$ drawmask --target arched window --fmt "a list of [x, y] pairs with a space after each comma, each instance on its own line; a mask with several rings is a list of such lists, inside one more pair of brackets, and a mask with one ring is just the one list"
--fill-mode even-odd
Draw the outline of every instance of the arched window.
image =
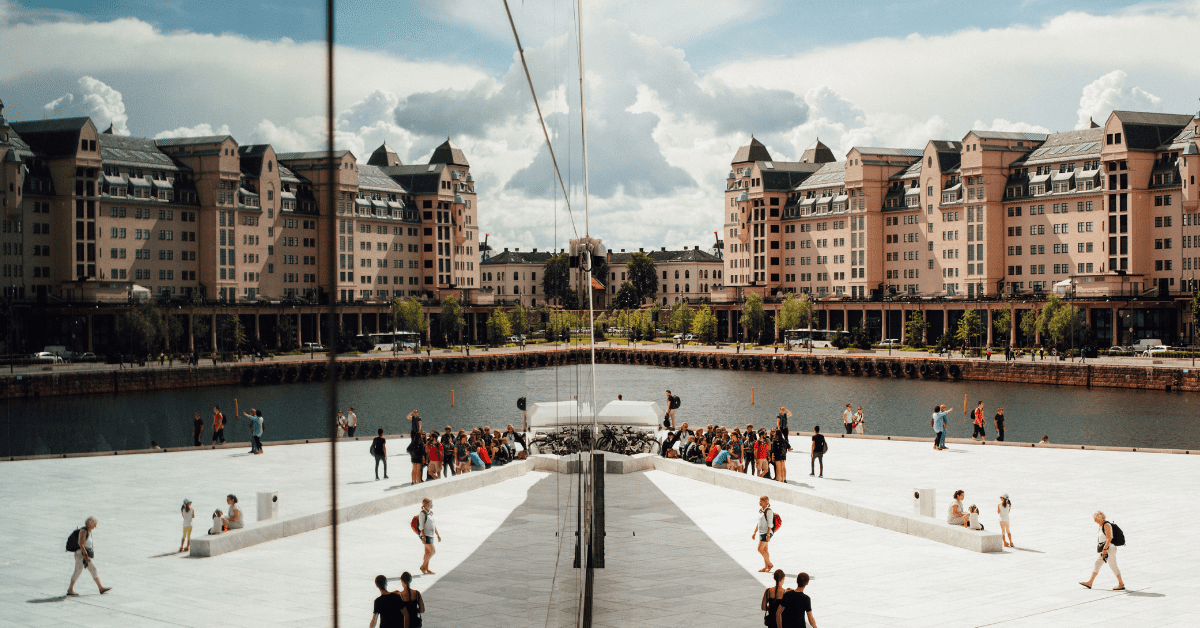
[[268, 172], [272, 172], [273, 170], [273, 162], [269, 160], [268, 163]]
[[514, 271], [513, 274], [513, 280], [516, 281], [518, 280], [518, 272]]
[[676, 279], [680, 278], [679, 277], [679, 271], [677, 270], [675, 270], [674, 273]]
[[690, 278], [690, 270], [685, 270], [684, 277], [685, 279]]
[[684, 292], [686, 293], [690, 292], [690, 284], [685, 284], [684, 288]]
[[677, 294], [679, 291], [679, 284], [675, 284], [675, 290], [674, 290]]

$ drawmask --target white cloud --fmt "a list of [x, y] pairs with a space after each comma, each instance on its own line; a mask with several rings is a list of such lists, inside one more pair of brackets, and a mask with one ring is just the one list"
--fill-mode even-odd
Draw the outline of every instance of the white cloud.
[[995, 118], [991, 124], [977, 119], [972, 126], [972, 130], [980, 130], [1012, 132], [1051, 133], [1050, 129], [1043, 126], [1017, 121], [1011, 121], [1001, 118]]
[[1138, 87], [1124, 88], [1128, 74], [1121, 70], [1115, 70], [1097, 79], [1085, 87], [1079, 100], [1078, 117], [1075, 128], [1080, 129], [1089, 128], [1091, 120], [1101, 125], [1112, 110], [1162, 111], [1162, 99]]
[[194, 137], [217, 136], [230, 134], [230, 129], [227, 124], [223, 124], [219, 127], [214, 129], [213, 125], [206, 123], [202, 123], [191, 127], [179, 127], [175, 129], [160, 132], [154, 135], [152, 139], [166, 139], [173, 138]]
[[48, 116], [65, 117], [84, 115], [92, 117], [97, 127], [103, 130], [111, 124], [117, 135], [129, 135], [129, 130], [127, 124], [129, 119], [125, 109], [122, 93], [104, 82], [87, 75], [78, 78], [79, 96], [77, 100], [75, 93], [70, 92], [42, 106], [43, 113]]
[[69, 92], [64, 95], [42, 106], [44, 111], [48, 115], [52, 114], [61, 106], [71, 105], [74, 101], [74, 94]]

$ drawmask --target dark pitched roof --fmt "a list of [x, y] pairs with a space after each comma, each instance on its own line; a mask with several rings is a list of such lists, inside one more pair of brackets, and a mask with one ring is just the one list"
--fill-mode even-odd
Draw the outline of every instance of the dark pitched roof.
[[296, 174], [289, 169], [282, 165], [278, 165], [278, 169], [281, 182], [301, 184], [299, 183], [308, 183], [307, 179]]
[[258, 177], [263, 169], [262, 159], [265, 155], [267, 150], [271, 148], [269, 144], [258, 144], [252, 145], [240, 146], [237, 151], [240, 159], [240, 170], [245, 174], [252, 177]]
[[769, 191], [789, 191], [804, 181], [813, 173], [819, 170], [823, 164], [817, 163], [787, 162], [778, 162], [765, 161], [757, 163], [762, 180], [763, 189]]
[[1047, 138], [1048, 134], [1044, 133], [1020, 132], [992, 131], [982, 130], [973, 130], [969, 132], [984, 140], [1006, 140], [1029, 141], [1038, 142], [1043, 141]]
[[389, 176], [413, 194], [437, 194], [440, 189], [440, 181], [445, 165], [441, 164], [420, 164], [384, 167], [380, 167], [381, 171]]
[[[643, 252], [656, 263], [680, 263], [687, 262], [722, 263], [721, 258], [699, 249], [665, 250], [660, 249]], [[610, 265], [621, 265], [628, 264], [634, 253], [612, 253], [609, 260]]]
[[864, 147], [856, 146], [851, 149], [865, 156], [890, 156], [913, 157], [920, 158], [923, 154], [923, 149], [898, 148], [878, 147]]
[[484, 265], [517, 264], [531, 264], [544, 265], [550, 258], [553, 254], [549, 252], [521, 252], [505, 250], [503, 252], [493, 255], [479, 264]]
[[38, 121], [10, 122], [10, 128], [21, 136], [31, 149], [40, 156], [51, 158], [76, 154], [79, 148], [79, 136], [84, 126], [90, 123], [90, 119], [86, 117], [74, 117]]
[[750, 142], [746, 145], [739, 148], [734, 157], [731, 163], [736, 163], [766, 161], [772, 161], [772, 158], [764, 145], [756, 139], [752, 137]]
[[1122, 123], [1124, 128], [1124, 142], [1129, 149], [1138, 150], [1158, 150], [1164, 145], [1169, 145], [1183, 127], [1190, 125], [1193, 119], [1191, 115], [1120, 111], [1113, 111], [1113, 115], [1117, 117]]
[[398, 183], [384, 172], [380, 167], [369, 164], [358, 164], [359, 182], [359, 189], [383, 190], [391, 193], [402, 194], [407, 194], [406, 188]]
[[961, 158], [962, 142], [941, 140], [932, 140], [931, 143], [934, 147], [940, 173], [946, 173], [957, 169], [961, 163]]
[[102, 161], [107, 165], [139, 166], [171, 171], [187, 170], [187, 168], [182, 168], [168, 156], [160, 150], [154, 140], [106, 134], [100, 134], [98, 144]]
[[[319, 160], [327, 158], [329, 153], [326, 151], [309, 151], [303, 152], [278, 153], [277, 158], [281, 161]], [[340, 159], [351, 152], [348, 150], [334, 150], [333, 155], [334, 159]]]
[[830, 149], [818, 139], [814, 143], [807, 148], [803, 153], [800, 160], [802, 162], [813, 164], [829, 163], [837, 160]]
[[463, 151], [454, 145], [447, 139], [443, 144], [436, 148], [428, 163], [433, 164], [441, 164], [465, 166], [470, 166]]
[[1111, 113], [1118, 118], [1124, 124], [1130, 124], [1160, 126], [1184, 126], [1192, 122], [1193, 116], [1186, 114], [1174, 114], [1115, 110]]
[[369, 165], [378, 166], [396, 166], [403, 165], [396, 152], [391, 149], [384, 143], [371, 154], [367, 162]]
[[232, 136], [228, 135], [218, 135], [216, 136], [203, 136], [175, 138], [164, 138], [155, 141], [160, 146], [184, 146], [201, 145], [218, 144], [228, 140], [233, 140]]

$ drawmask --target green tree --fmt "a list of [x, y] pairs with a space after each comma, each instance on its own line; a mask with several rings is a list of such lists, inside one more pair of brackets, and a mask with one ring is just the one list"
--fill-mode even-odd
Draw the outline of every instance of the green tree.
[[543, 272], [542, 288], [546, 299], [557, 300], [559, 304], [565, 307], [573, 307], [578, 300], [575, 292], [570, 285], [570, 275], [569, 258], [566, 252], [551, 256], [546, 262]]
[[1038, 312], [1035, 310], [1027, 310], [1021, 317], [1020, 324], [1020, 328], [1025, 338], [1025, 343], [1028, 345], [1036, 342], [1036, 334], [1038, 330]]
[[1200, 290], [1194, 292], [1191, 304], [1192, 329], [1193, 331], [1192, 344], [1195, 345], [1196, 341], [1196, 330], [1199, 325], [1200, 327]]
[[489, 343], [495, 346], [502, 344], [507, 336], [511, 333], [511, 326], [509, 316], [502, 309], [496, 308], [487, 319], [486, 326], [488, 334]]
[[963, 316], [959, 318], [955, 335], [960, 344], [969, 345], [973, 344], [973, 340], [977, 338], [982, 332], [984, 328], [978, 309], [972, 309], [966, 311]]
[[1048, 336], [1057, 344], [1058, 334], [1052, 330], [1053, 322], [1061, 309], [1065, 306], [1064, 302], [1056, 295], [1050, 295], [1045, 304], [1036, 317], [1036, 331], [1040, 332], [1044, 341]]
[[807, 293], [803, 293], [798, 297], [793, 293], [788, 293], [783, 302], [779, 313], [778, 322], [779, 327], [784, 330], [797, 329], [811, 326], [807, 323], [811, 318], [813, 310], [811, 301]]
[[280, 349], [287, 350], [292, 350], [298, 348], [296, 335], [298, 331], [291, 315], [280, 315], [278, 323], [276, 327], [276, 344]]
[[226, 341], [226, 348], [233, 352], [240, 354], [246, 344], [247, 340], [244, 326], [241, 321], [239, 316], [235, 314], [226, 314], [221, 316], [219, 335]]
[[609, 315], [606, 313], [601, 313], [593, 317], [593, 334], [596, 339], [603, 339], [606, 335], [606, 331], [609, 321]]
[[835, 329], [834, 337], [830, 341], [831, 346], [837, 349], [843, 349], [850, 345], [852, 340], [848, 334], [843, 333], [843, 328], [840, 326]]
[[675, 333], [687, 333], [691, 328], [693, 320], [696, 312], [682, 302], [678, 302], [671, 308], [669, 316], [669, 329]]
[[905, 335], [905, 344], [909, 346], [918, 348], [924, 346], [924, 334], [929, 325], [921, 311], [916, 311], [911, 314], [906, 324]]
[[631, 312], [631, 329], [633, 330], [635, 339], [644, 340], [653, 340], [655, 336], [655, 326], [649, 308], [641, 308]]
[[185, 343], [184, 326], [178, 315], [171, 313], [166, 313], [163, 318], [163, 323], [164, 335], [167, 346], [167, 351], [173, 353], [178, 352]]
[[692, 332], [699, 337], [703, 343], [707, 344], [714, 341], [716, 333], [717, 320], [715, 315], [707, 305], [703, 305], [692, 319]]
[[461, 332], [465, 324], [465, 319], [463, 315], [463, 309], [458, 299], [454, 295], [442, 297], [442, 308], [439, 314], [439, 326], [443, 335], [444, 341], [448, 344], [452, 337], [457, 343], [461, 338]]
[[165, 337], [165, 328], [162, 314], [152, 302], [146, 302], [135, 306], [120, 318], [118, 324], [118, 335], [122, 351], [129, 351], [135, 356], [147, 356], [154, 352], [162, 350]]
[[762, 299], [756, 294], [751, 294], [746, 300], [743, 307], [742, 324], [745, 334], [746, 341], [756, 343], [761, 340], [760, 336], [763, 334], [765, 325], [765, 316]]
[[517, 335], [525, 335], [529, 329], [529, 310], [518, 300], [508, 316], [512, 331], [510, 332]]
[[208, 316], [193, 313], [191, 317], [192, 323], [192, 330], [193, 344], [197, 352], [204, 351], [211, 351], [216, 348], [210, 346], [210, 338], [211, 324]]
[[397, 329], [421, 334], [425, 333], [428, 327], [428, 321], [424, 313], [423, 307], [419, 299], [413, 295], [405, 299], [395, 299], [392, 306], [393, 324]]
[[636, 290], [630, 283], [626, 282], [621, 286], [613, 300], [613, 306], [622, 310], [639, 307], [640, 302]]
[[1055, 345], [1060, 346], [1072, 338], [1083, 323], [1083, 311], [1069, 304], [1063, 304], [1055, 310], [1047, 326], [1050, 335]]
[[992, 322], [993, 328], [1004, 340], [1001, 344], [1006, 346], [1012, 327], [1012, 313], [1008, 310], [1002, 310], [994, 316]]
[[658, 278], [656, 265], [653, 259], [643, 253], [633, 253], [627, 265], [627, 285], [632, 286], [633, 294], [636, 300], [635, 307], [644, 303], [646, 299], [654, 299], [658, 291]]

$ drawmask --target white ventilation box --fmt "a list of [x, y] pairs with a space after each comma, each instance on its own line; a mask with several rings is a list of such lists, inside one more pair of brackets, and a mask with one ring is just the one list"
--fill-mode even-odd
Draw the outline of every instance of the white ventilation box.
[[936, 507], [935, 503], [936, 497], [935, 489], [929, 488], [915, 488], [913, 495], [913, 503], [914, 513], [923, 516], [932, 517], [936, 516], [935, 511]]
[[257, 520], [260, 521], [277, 518], [279, 514], [278, 503], [278, 492], [257, 492]]

